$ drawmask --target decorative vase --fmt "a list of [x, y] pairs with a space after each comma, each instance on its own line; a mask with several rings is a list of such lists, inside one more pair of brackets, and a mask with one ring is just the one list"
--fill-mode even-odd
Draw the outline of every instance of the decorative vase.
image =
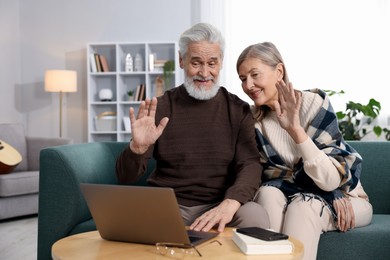
[[139, 72], [139, 71], [143, 71], [143, 59], [141, 55], [142, 54], [137, 53], [134, 60], [134, 71]]
[[126, 56], [125, 61], [125, 72], [133, 72], [134, 70], [133, 59], [130, 53], [129, 52]]
[[112, 101], [113, 93], [111, 89], [101, 89], [99, 92], [99, 99], [102, 101]]

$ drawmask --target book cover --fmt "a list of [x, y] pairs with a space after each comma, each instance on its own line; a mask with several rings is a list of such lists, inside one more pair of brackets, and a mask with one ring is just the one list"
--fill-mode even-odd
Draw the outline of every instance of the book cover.
[[262, 240], [255, 238], [236, 232], [236, 230], [232, 230], [233, 234], [232, 238], [233, 242], [237, 245], [244, 254], [249, 255], [256, 255], [279, 254], [290, 254], [293, 250], [293, 246], [292, 242], [287, 239], [286, 240], [268, 241]]
[[135, 95], [134, 98], [135, 101], [140, 101], [139, 97], [140, 95], [140, 93], [141, 85], [138, 85], [136, 89]]
[[97, 68], [95, 58], [95, 54], [93, 53], [90, 54], [90, 58], [91, 72], [93, 73], [97, 72]]
[[102, 72], [101, 64], [100, 61], [99, 54], [95, 53], [95, 59], [97, 70], [97, 72]]
[[106, 57], [103, 55], [101, 55], [99, 56], [102, 67], [102, 71], [105, 72], [109, 72], [109, 67]]
[[146, 93], [145, 84], [141, 84], [141, 88], [139, 97], [139, 101], [145, 100], [146, 98]]

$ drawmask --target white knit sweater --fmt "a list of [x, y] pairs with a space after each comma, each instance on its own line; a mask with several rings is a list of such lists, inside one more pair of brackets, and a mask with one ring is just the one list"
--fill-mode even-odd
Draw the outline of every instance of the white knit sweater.
[[[325, 191], [331, 191], [337, 188], [340, 184], [341, 178], [336, 168], [326, 154], [315, 145], [311, 138], [308, 137], [304, 142], [297, 144], [294, 141], [280, 125], [277, 119], [275, 111], [269, 111], [261, 121], [256, 123], [256, 127], [268, 140], [275, 150], [288, 166], [291, 168], [302, 158], [303, 160], [305, 172], [312, 178], [316, 185]], [[314, 93], [306, 91], [302, 93], [302, 105], [300, 111], [300, 121], [306, 133], [310, 123], [319, 111], [323, 101], [322, 97]], [[367, 196], [359, 182], [358, 186], [354, 190], [349, 192], [350, 196], [367, 198]]]

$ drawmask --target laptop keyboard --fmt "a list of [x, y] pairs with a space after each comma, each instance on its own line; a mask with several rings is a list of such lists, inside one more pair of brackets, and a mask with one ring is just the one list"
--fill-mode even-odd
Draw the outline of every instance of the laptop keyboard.
[[190, 242], [193, 243], [194, 243], [200, 240], [201, 238], [202, 240], [202, 237], [190, 236], [189, 235]]
[[213, 237], [217, 235], [215, 233], [207, 232], [197, 231], [191, 230], [187, 230], [188, 235], [191, 243], [193, 244], [200, 240], [206, 240], [211, 238]]

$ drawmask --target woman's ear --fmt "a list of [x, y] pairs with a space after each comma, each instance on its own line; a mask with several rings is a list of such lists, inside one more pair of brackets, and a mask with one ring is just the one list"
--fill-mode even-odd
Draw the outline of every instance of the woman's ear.
[[284, 67], [283, 63], [278, 63], [276, 67], [276, 68], [278, 75], [277, 74], [278, 80], [282, 80], [284, 76]]

